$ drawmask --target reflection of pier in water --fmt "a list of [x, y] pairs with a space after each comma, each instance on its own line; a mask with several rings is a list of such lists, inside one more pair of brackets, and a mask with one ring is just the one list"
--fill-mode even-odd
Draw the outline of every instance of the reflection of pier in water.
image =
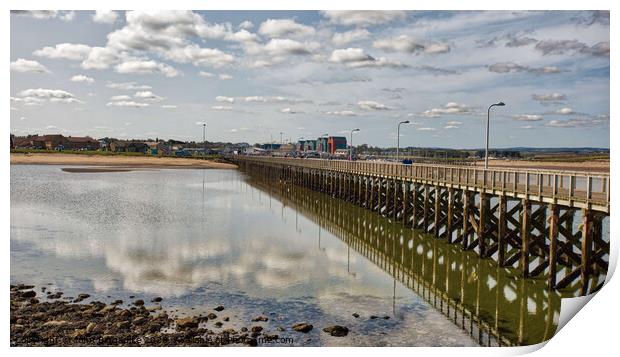
[[409, 229], [403, 225], [341, 200], [333, 199], [326, 195], [292, 185], [276, 184], [251, 177], [247, 180], [251, 185], [265, 191], [285, 204], [289, 205], [334, 235], [420, 296], [454, 323], [467, 332], [479, 343], [486, 346], [522, 345], [538, 343], [551, 338], [555, 332], [560, 309], [560, 294], [554, 290], [548, 290], [544, 280], [522, 279], [515, 269], [500, 268], [489, 259], [480, 259], [474, 252], [461, 250], [458, 246], [452, 245], [416, 230]]
[[427, 165], [423, 164], [403, 165], [396, 163], [242, 156], [228, 156], [229, 160], [239, 165], [242, 170], [259, 174], [274, 181], [285, 182], [325, 193], [400, 222], [409, 227], [429, 233], [436, 237], [476, 253], [483, 258], [492, 258], [501, 267], [516, 267], [522, 277], [538, 279], [545, 276], [549, 287], [564, 290], [572, 290], [583, 296], [602, 287], [608, 268], [610, 243], [607, 228], [610, 210], [609, 175], [574, 172], [515, 169], [483, 169], [472, 167]]

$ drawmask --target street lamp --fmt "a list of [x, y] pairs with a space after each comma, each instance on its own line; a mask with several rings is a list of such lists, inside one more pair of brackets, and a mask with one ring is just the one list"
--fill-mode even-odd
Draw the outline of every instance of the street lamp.
[[352, 160], [353, 156], [353, 142], [352, 138], [353, 136], [353, 132], [357, 132], [361, 130], [359, 129], [352, 129], [350, 135], [350, 155], [349, 160]]
[[397, 163], [399, 160], [399, 148], [400, 130], [400, 125], [403, 124], [408, 124], [411, 122], [408, 120], [404, 121], [402, 121], [398, 123], [397, 130], [397, 141], [396, 158]]
[[283, 136], [283, 132], [280, 132], [280, 143], [281, 147], [283, 143], [282, 134]]
[[206, 156], [206, 123], [203, 123], [203, 156]]
[[500, 101], [500, 102], [493, 104], [489, 106], [488, 110], [486, 130], [486, 139], [485, 160], [485, 169], [488, 169], [488, 162], [489, 142], [489, 132], [490, 112], [491, 108], [495, 106], [505, 106], [504, 102]]

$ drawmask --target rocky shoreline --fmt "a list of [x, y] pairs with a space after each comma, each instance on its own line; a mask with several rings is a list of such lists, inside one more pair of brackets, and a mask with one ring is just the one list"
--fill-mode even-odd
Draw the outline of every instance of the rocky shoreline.
[[[305, 322], [296, 323], [288, 329], [287, 336], [279, 336], [276, 332], [267, 331], [260, 323], [268, 321], [268, 317], [260, 315], [254, 318], [247, 325], [236, 330], [230, 327], [232, 323], [229, 316], [217, 316], [226, 308], [220, 305], [215, 307], [213, 312], [206, 315], [172, 318], [161, 306], [162, 297], [153, 298], [150, 306], [146, 306], [144, 301], [140, 299], [133, 300], [130, 308], [122, 308], [123, 301], [117, 300], [107, 304], [99, 301], [83, 302], [90, 298], [90, 294], [80, 294], [75, 298], [61, 298], [63, 293], [58, 291], [52, 292], [41, 286], [41, 296], [37, 295], [33, 285], [18, 284], [10, 286], [10, 346], [206, 346], [218, 346], [231, 345], [240, 346], [275, 345], [273, 344], [291, 345], [294, 339], [300, 339], [314, 328], [312, 324]], [[349, 329], [343, 326], [336, 325], [323, 328], [322, 332], [337, 337], [347, 336]], [[277, 331], [286, 331], [287, 329], [279, 327]]]

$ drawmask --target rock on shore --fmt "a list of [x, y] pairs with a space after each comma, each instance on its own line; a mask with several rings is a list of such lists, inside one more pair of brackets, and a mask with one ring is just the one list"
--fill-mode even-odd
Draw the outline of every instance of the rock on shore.
[[[157, 310], [162, 306], [145, 307], [143, 300], [136, 300], [130, 308], [120, 308], [121, 301], [115, 301], [111, 304], [95, 301], [85, 304], [55, 299], [49, 301], [51, 293], [47, 295], [47, 301], [40, 302], [36, 292], [32, 290], [35, 286], [21, 284], [11, 285], [10, 296], [10, 346], [218, 346], [230, 344], [252, 346], [257, 346], [256, 336], [269, 334], [253, 327], [250, 337], [247, 327], [242, 327], [240, 333], [230, 327], [218, 332], [211, 331], [203, 325], [218, 317], [212, 314], [208, 317], [192, 317], [172, 319], [165, 312]], [[88, 294], [80, 294], [74, 301], [81, 301], [88, 298]], [[222, 326], [222, 322], [214, 321], [213, 326]]]

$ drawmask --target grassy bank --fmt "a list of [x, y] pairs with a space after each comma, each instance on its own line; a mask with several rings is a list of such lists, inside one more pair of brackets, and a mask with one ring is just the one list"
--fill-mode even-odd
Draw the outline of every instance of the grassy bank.
[[548, 162], [579, 162], [602, 161], [606, 161], [610, 160], [610, 155], [541, 155], [540, 156], [536, 156], [529, 158], [525, 159], [531, 161]]

